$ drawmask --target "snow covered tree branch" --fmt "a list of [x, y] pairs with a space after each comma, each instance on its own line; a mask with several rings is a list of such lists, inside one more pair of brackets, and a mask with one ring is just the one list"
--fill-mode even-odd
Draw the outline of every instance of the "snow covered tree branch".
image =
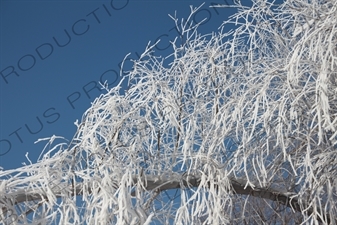
[[[281, 192], [277, 190], [273, 190], [269, 188], [257, 188], [245, 187], [245, 182], [236, 180], [237, 179], [233, 178], [229, 180], [231, 188], [232, 186], [234, 194], [249, 195], [265, 199], [271, 200], [284, 205], [290, 207], [296, 211], [301, 211], [300, 205], [297, 198], [291, 198], [292, 193]], [[157, 193], [160, 192], [172, 189], [191, 188], [195, 188], [200, 185], [201, 177], [195, 177], [187, 179], [181, 176], [171, 177], [166, 178], [165, 180], [160, 177], [156, 176], [144, 176], [141, 184], [145, 189], [147, 191], [153, 191]], [[47, 195], [40, 195], [33, 191], [29, 193], [22, 191], [22, 193], [16, 193], [15, 204], [21, 203], [27, 201], [39, 201], [43, 200], [48, 199]], [[81, 195], [84, 193], [83, 186], [79, 184], [74, 188], [70, 189], [72, 196], [76, 195]], [[89, 184], [86, 191], [90, 194], [94, 191], [94, 187]], [[55, 197], [60, 198], [62, 197], [62, 192], [61, 191], [57, 192], [54, 192]], [[138, 176], [133, 176], [133, 184], [137, 184], [138, 180]], [[131, 196], [135, 196], [135, 192], [131, 192]], [[309, 207], [309, 211], [312, 213], [313, 209]], [[330, 221], [329, 215], [326, 215], [328, 220]], [[209, 181], [209, 188], [211, 184]], [[117, 186], [119, 185], [116, 183], [114, 184]], [[3, 208], [4, 211], [8, 209]], [[218, 188], [216, 184], [217, 190]]]
[[[122, 82], [128, 82], [130, 88], [124, 92], [117, 86], [95, 100], [85, 113], [71, 142], [55, 145], [36, 163], [12, 170], [0, 171], [0, 218], [3, 224], [229, 224], [336, 224], [337, 166], [336, 152], [337, 136], [337, 76], [336, 72], [337, 48], [337, 2], [330, 0], [287, 0], [279, 6], [264, 0], [255, 0], [250, 7], [236, 3], [237, 13], [222, 25], [217, 33], [202, 35], [197, 32], [198, 25], [191, 23], [190, 17], [181, 24], [177, 18], [172, 16], [183, 38], [172, 41], [173, 53], [166, 57], [158, 57], [152, 54], [154, 45], [149, 44], [139, 60], [135, 61], [133, 68]], [[235, 24], [235, 29], [224, 33], [226, 24]], [[51, 146], [56, 137], [52, 137], [47, 144]], [[199, 8], [191, 8], [193, 14]]]

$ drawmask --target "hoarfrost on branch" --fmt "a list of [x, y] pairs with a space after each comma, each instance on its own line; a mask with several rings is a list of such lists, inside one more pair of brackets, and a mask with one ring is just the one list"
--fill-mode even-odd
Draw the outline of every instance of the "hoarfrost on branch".
[[[337, 50], [336, 26], [337, 22], [337, 2], [333, 0], [286, 0], [281, 6], [264, 0], [255, 0], [250, 7], [241, 5], [240, 1], [236, 1], [237, 12], [214, 33], [203, 35], [197, 32], [198, 25], [191, 23], [191, 17], [181, 23], [176, 16], [172, 16], [182, 36], [172, 41], [173, 53], [166, 57], [157, 57], [153, 54], [154, 44], [149, 44], [139, 60], [135, 61], [133, 68], [123, 80], [128, 82], [129, 88], [124, 92], [117, 86], [95, 100], [92, 105], [85, 113], [71, 142], [56, 145], [42, 155], [38, 162], [15, 169], [0, 171], [0, 218], [3, 224], [232, 224], [336, 224], [337, 164], [336, 156], [337, 132], [337, 79], [336, 70]], [[223, 28], [232, 23], [236, 28], [226, 33]], [[53, 136], [47, 144], [52, 146], [52, 142], [59, 137]], [[199, 9], [191, 7], [191, 16]]]

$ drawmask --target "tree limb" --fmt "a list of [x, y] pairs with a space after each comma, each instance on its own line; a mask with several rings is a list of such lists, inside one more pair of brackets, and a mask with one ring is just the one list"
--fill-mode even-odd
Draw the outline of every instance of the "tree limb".
[[[270, 200], [284, 205], [298, 212], [302, 212], [299, 202], [298, 198], [292, 196], [277, 190], [272, 189], [268, 188], [253, 188], [249, 186], [245, 187], [245, 181], [240, 181], [234, 178], [231, 178], [230, 181], [234, 194], [247, 195]], [[149, 176], [144, 176], [142, 185], [149, 191], [155, 191], [160, 192], [173, 189], [177, 189], [198, 187], [200, 183], [200, 177], [196, 176], [186, 178], [180, 177], [163, 179], [157, 176], [147, 175]], [[31, 191], [29, 192], [22, 190], [15, 193], [13, 199], [14, 204], [18, 204], [27, 201], [48, 200], [48, 196], [44, 194]], [[77, 184], [75, 191], [71, 187], [72, 195], [83, 195], [83, 184]], [[55, 191], [55, 197], [59, 198], [63, 196], [62, 191]], [[327, 219], [328, 224], [330, 224], [331, 219], [329, 215], [324, 215]], [[135, 175], [132, 182], [137, 183], [139, 178]], [[93, 188], [89, 186], [87, 190], [90, 195]], [[308, 211], [308, 215], [313, 212], [313, 208], [311, 206]], [[6, 202], [0, 199], [0, 204], [4, 204]], [[2, 209], [5, 214], [7, 209], [3, 207]], [[130, 194], [134, 196], [134, 192]]]

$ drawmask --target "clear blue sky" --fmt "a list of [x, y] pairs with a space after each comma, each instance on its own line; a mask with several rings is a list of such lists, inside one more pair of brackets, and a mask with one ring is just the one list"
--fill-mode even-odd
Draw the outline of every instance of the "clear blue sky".
[[[164, 0], [149, 1], [137, 0], [87, 1], [77, 0], [57, 1], [41, 0], [31, 1], [1, 0], [0, 7], [0, 167], [11, 169], [21, 166], [23, 162], [27, 162], [25, 155], [28, 151], [30, 159], [35, 162], [43, 149], [45, 142], [34, 144], [37, 139], [56, 135], [71, 139], [75, 131], [74, 123], [76, 119], [80, 120], [82, 115], [94, 99], [101, 94], [97, 82], [107, 80], [113, 87], [120, 81], [119, 70], [119, 64], [127, 53], [131, 53], [130, 58], [136, 59], [142, 52], [149, 41], [154, 42], [158, 37], [162, 36], [162, 41], [158, 46], [157, 55], [166, 55], [172, 49], [160, 50], [167, 47], [170, 40], [174, 39], [178, 34], [174, 28], [174, 24], [167, 14], [173, 14], [176, 9], [178, 17], [187, 18], [190, 10], [189, 5], [199, 6], [204, 1]], [[225, 0], [216, 0], [206, 2], [194, 19], [199, 22], [202, 18], [208, 18], [199, 31], [203, 33], [215, 31], [227, 17], [233, 13], [234, 9], [215, 9], [209, 7], [211, 3], [225, 4]], [[131, 63], [126, 63], [126, 69], [131, 68]]]

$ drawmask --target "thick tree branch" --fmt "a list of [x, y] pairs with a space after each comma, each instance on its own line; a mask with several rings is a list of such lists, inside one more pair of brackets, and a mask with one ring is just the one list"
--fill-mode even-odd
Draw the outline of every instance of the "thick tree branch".
[[[248, 195], [264, 199], [267, 199], [284, 205], [296, 211], [301, 212], [301, 207], [298, 199], [280, 191], [268, 188], [253, 188], [249, 186], [245, 187], [245, 181], [240, 181], [234, 178], [230, 178], [231, 184], [233, 189], [233, 193], [244, 195]], [[157, 176], [147, 176], [143, 178], [143, 186], [149, 191], [155, 191], [160, 192], [173, 189], [189, 188], [198, 187], [200, 183], [200, 177], [196, 176], [186, 178], [178, 177], [163, 179]], [[35, 201], [48, 200], [48, 198], [45, 194], [33, 192], [27, 192], [24, 190], [18, 191], [11, 196], [13, 196], [11, 200], [16, 204], [29, 201]], [[77, 184], [75, 192], [71, 187], [72, 195], [83, 195], [83, 184]], [[59, 198], [63, 196], [60, 188], [60, 191], [55, 191], [55, 197]], [[135, 185], [139, 179], [136, 175], [133, 179]], [[331, 219], [329, 215], [325, 215], [327, 219], [328, 223], [330, 223]], [[89, 186], [87, 190], [89, 194], [92, 192], [92, 187]], [[313, 213], [313, 208], [309, 208], [308, 213], [309, 214]], [[5, 204], [5, 200], [0, 200], [0, 204]], [[2, 211], [5, 212], [7, 211], [3, 206]]]

